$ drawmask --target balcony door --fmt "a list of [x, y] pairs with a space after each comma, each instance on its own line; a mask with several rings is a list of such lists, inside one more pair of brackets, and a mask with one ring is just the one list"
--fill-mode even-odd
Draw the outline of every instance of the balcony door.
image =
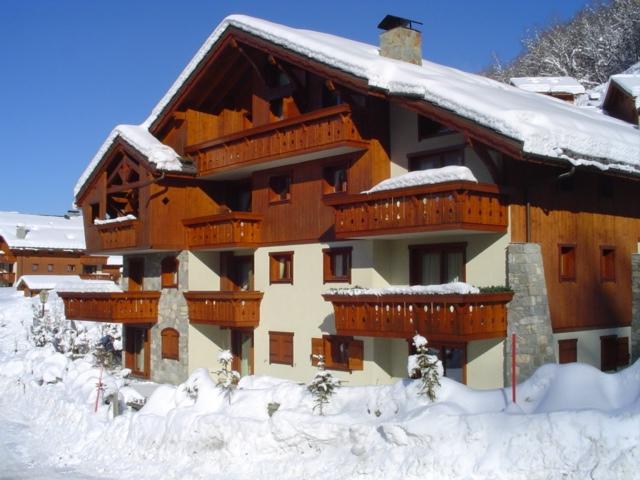
[[254, 291], [254, 266], [253, 255], [234, 255], [230, 252], [226, 252], [221, 255], [221, 263], [223, 267], [223, 272], [221, 286], [221, 290], [226, 291]]
[[150, 335], [148, 327], [144, 327], [124, 326], [125, 344], [125, 367], [130, 369], [133, 375], [145, 378], [149, 378], [150, 374], [150, 344], [149, 339]]
[[144, 269], [144, 260], [140, 258], [135, 258], [133, 259], [129, 259], [128, 264], [128, 291], [143, 291]]
[[231, 329], [231, 350], [233, 357], [232, 365], [233, 369], [239, 372], [241, 376], [252, 375], [254, 371], [253, 352], [254, 343], [253, 332], [252, 330], [239, 329]]

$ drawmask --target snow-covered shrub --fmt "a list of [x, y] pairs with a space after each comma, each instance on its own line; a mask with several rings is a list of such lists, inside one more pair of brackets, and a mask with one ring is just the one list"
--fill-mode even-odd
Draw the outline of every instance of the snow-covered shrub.
[[416, 350], [416, 354], [409, 356], [408, 363], [408, 373], [411, 378], [419, 378], [421, 382], [419, 390], [419, 394], [428, 397], [431, 402], [436, 400], [437, 389], [440, 387], [440, 378], [443, 374], [443, 369], [442, 364], [436, 355], [429, 354], [428, 343], [427, 339], [418, 334], [413, 337], [413, 344]]
[[317, 409], [320, 415], [324, 415], [324, 406], [328, 404], [336, 389], [340, 387], [342, 383], [340, 380], [334, 378], [331, 372], [327, 371], [325, 368], [324, 356], [318, 354], [313, 356], [317, 361], [317, 366], [318, 370], [311, 382], [307, 387], [308, 390], [312, 395], [314, 402], [313, 410]]
[[239, 372], [232, 369], [233, 354], [228, 350], [224, 350], [219, 353], [218, 358], [221, 368], [216, 372], [217, 378], [217, 386], [224, 390], [230, 403], [232, 394], [237, 387], [241, 377]]

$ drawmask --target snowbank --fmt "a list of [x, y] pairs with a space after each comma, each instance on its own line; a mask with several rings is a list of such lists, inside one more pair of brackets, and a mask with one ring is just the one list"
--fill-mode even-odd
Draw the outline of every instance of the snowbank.
[[361, 193], [373, 193], [379, 191], [383, 191], [416, 186], [435, 184], [454, 181], [468, 181], [477, 183], [477, 180], [469, 168], [464, 166], [447, 166], [445, 167], [416, 171], [390, 178], [379, 183], [370, 189]]
[[382, 296], [391, 295], [436, 295], [459, 294], [476, 294], [480, 292], [478, 288], [463, 282], [452, 282], [447, 284], [435, 285], [428, 285], [424, 286], [420, 285], [412, 286], [393, 286], [381, 288], [361, 288], [357, 287], [335, 288], [328, 290], [329, 294], [349, 296], [368, 295]]

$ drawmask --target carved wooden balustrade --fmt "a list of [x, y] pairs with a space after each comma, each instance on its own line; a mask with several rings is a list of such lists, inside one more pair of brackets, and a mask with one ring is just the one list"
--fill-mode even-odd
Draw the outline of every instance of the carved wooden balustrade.
[[497, 293], [454, 295], [359, 295], [323, 294], [324, 299], [331, 302], [334, 307], [336, 331], [338, 335], [401, 338], [412, 338], [417, 332], [431, 340], [464, 341], [476, 339], [502, 337], [506, 337], [507, 317], [506, 305], [514, 295], [509, 292]]
[[94, 225], [93, 228], [97, 231], [100, 242], [100, 250], [104, 251], [124, 249], [134, 247], [138, 244], [140, 225], [139, 219], [129, 219], [131, 220], [120, 221]]
[[128, 324], [149, 323], [156, 323], [158, 316], [158, 303], [161, 292], [149, 291], [135, 292], [58, 292], [64, 302], [66, 319], [75, 320], [86, 320]]
[[185, 153], [189, 154], [196, 160], [199, 176], [205, 176], [240, 167], [301, 155], [305, 155], [335, 149], [346, 148], [344, 152], [332, 152], [336, 154], [366, 148], [367, 142], [362, 139], [352, 119], [349, 105], [345, 104], [327, 108], [276, 122], [255, 127], [208, 141], [190, 145], [185, 148]]
[[184, 220], [187, 247], [193, 249], [204, 248], [257, 247], [261, 240], [262, 215], [243, 212], [229, 212], [215, 215]]
[[187, 301], [190, 322], [195, 323], [216, 325], [222, 327], [253, 328], [259, 326], [260, 304], [264, 293], [256, 291], [194, 291], [183, 293]]
[[410, 187], [364, 194], [349, 195], [327, 199], [326, 202], [335, 208], [335, 230], [337, 238], [346, 238], [374, 236], [441, 230], [472, 230], [496, 232], [506, 232], [508, 220], [506, 205], [500, 199], [499, 188], [495, 185], [461, 181]]

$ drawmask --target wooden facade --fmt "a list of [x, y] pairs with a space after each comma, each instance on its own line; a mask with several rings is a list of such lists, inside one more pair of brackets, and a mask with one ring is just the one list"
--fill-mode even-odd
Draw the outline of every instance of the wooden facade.
[[263, 296], [263, 292], [247, 291], [193, 292], [184, 293], [188, 305], [190, 322], [194, 323], [209, 324], [223, 327], [240, 328], [256, 328], [260, 321], [260, 302]]

